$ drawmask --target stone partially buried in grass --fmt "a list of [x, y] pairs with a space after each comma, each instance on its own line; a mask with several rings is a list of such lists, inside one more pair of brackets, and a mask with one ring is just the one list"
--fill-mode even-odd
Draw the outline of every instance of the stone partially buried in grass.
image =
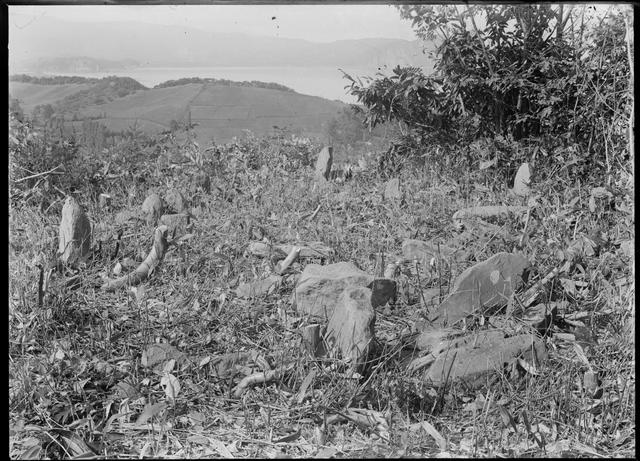
[[393, 178], [388, 181], [385, 186], [384, 199], [390, 201], [398, 201], [402, 199], [402, 191], [400, 186], [400, 182], [399, 178]]
[[306, 266], [299, 279], [294, 295], [294, 303], [298, 312], [303, 315], [326, 321], [331, 318], [333, 311], [345, 289], [351, 287], [362, 287], [371, 289], [371, 301], [374, 308], [385, 304], [395, 296], [395, 282], [385, 279], [377, 279], [358, 268], [350, 262], [340, 262], [334, 264], [324, 265], [310, 264]]
[[535, 335], [521, 335], [505, 338], [503, 333], [490, 330], [470, 334], [452, 343], [452, 347], [440, 352], [435, 360], [428, 370], [425, 376], [426, 381], [436, 386], [459, 381], [463, 381], [474, 388], [483, 384], [487, 373], [496, 372], [501, 372], [519, 358], [523, 359], [530, 365], [535, 367], [545, 360], [548, 356], [544, 343]]
[[168, 209], [177, 214], [186, 213], [187, 211], [187, 204], [186, 200], [183, 195], [179, 190], [175, 189], [170, 189], [165, 196], [165, 202]]
[[237, 296], [247, 298], [262, 297], [267, 295], [278, 287], [282, 280], [282, 276], [271, 275], [264, 279], [242, 284], [237, 287], [235, 291]]
[[486, 310], [494, 310], [499, 307], [506, 305], [515, 292], [523, 286], [530, 263], [523, 255], [501, 252], [465, 270], [457, 278], [450, 294], [438, 308], [430, 316], [431, 321], [441, 325], [452, 325], [471, 314], [482, 313]]
[[347, 287], [342, 293], [328, 323], [325, 339], [329, 349], [335, 348], [339, 350], [342, 358], [348, 361], [355, 369], [360, 370], [366, 362], [375, 334], [374, 329], [376, 317], [371, 301], [372, 294], [370, 289], [362, 287]]
[[164, 204], [161, 198], [158, 194], [152, 193], [145, 199], [142, 205], [142, 212], [146, 219], [147, 223], [151, 223], [155, 225], [160, 217], [162, 216], [164, 208]]
[[91, 225], [89, 220], [75, 198], [68, 196], [62, 209], [62, 214], [59, 229], [59, 245], [58, 254], [62, 263], [67, 264], [73, 264], [79, 260], [86, 257], [90, 252], [91, 238]]

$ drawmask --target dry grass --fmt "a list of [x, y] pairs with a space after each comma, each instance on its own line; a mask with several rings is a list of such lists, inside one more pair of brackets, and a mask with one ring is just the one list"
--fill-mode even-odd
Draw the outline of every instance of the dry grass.
[[[271, 272], [271, 262], [245, 254], [252, 228], [261, 227], [272, 242], [321, 241], [337, 250], [335, 258], [323, 262], [352, 261], [369, 273], [377, 272], [376, 256], [397, 254], [405, 237], [448, 242], [456, 236], [450, 217], [458, 209], [481, 201], [472, 195], [463, 197], [429, 168], [402, 173], [405, 200], [401, 205], [383, 201], [384, 184], [374, 171], [358, 173], [352, 180], [318, 187], [308, 166], [292, 174], [276, 167], [255, 171], [229, 159], [227, 165], [211, 172], [216, 188], [209, 194], [192, 188], [193, 166], [152, 174], [144, 184], [111, 183], [108, 190], [113, 196], [114, 210], [101, 210], [84, 195], [79, 197], [96, 228], [103, 231], [102, 249], [79, 274], [79, 285], [65, 286], [72, 273], [53, 272], [42, 305], [38, 306], [39, 263], [44, 269], [56, 250], [59, 209], [54, 205], [45, 215], [33, 205], [10, 210], [9, 377], [10, 457], [73, 458], [89, 452], [94, 458], [273, 457], [502, 456], [635, 456], [635, 335], [627, 329], [635, 298], [634, 262], [613, 243], [634, 237], [634, 223], [620, 210], [585, 211], [586, 191], [571, 191], [579, 200], [572, 205], [551, 188], [541, 188], [536, 226], [523, 249], [543, 275], [559, 263], [554, 252], [598, 225], [611, 237], [597, 254], [585, 255], [575, 270], [565, 277], [577, 282], [573, 293], [556, 279], [542, 302], [567, 302], [552, 333], [572, 333], [575, 339], [551, 333], [546, 339], [551, 358], [536, 374], [494, 375], [480, 391], [454, 385], [444, 389], [433, 388], [406, 370], [401, 340], [423, 316], [424, 308], [403, 298], [376, 313], [377, 356], [363, 377], [352, 376], [338, 359], [311, 359], [300, 346], [299, 317], [289, 304], [296, 274], [287, 277], [277, 291], [260, 299], [238, 299], [231, 290], [240, 282], [263, 277]], [[124, 209], [136, 210], [150, 190], [164, 191], [169, 183], [182, 189], [195, 207], [191, 238], [173, 244], [158, 269], [137, 293], [99, 291], [99, 274], [111, 271], [116, 242], [108, 236], [123, 228], [117, 261], [126, 256], [140, 260], [151, 246], [152, 228], [138, 221], [118, 223], [115, 216]], [[166, 401], [161, 382], [163, 374], [142, 366], [141, 355], [152, 343], [169, 343], [189, 357], [170, 370], [182, 387], [175, 401]], [[275, 381], [252, 386], [237, 399], [232, 391], [244, 374], [260, 370], [262, 360], [283, 371]], [[465, 269], [452, 263], [440, 275], [402, 273], [399, 282], [424, 288], [439, 286]], [[481, 260], [497, 251], [510, 251], [514, 245], [499, 238], [467, 242], [469, 254]], [[239, 351], [255, 351], [254, 360], [221, 374], [216, 358]], [[596, 372], [600, 383], [594, 395], [582, 385], [586, 370]], [[426, 420], [445, 439], [444, 444], [415, 425]], [[484, 194], [482, 204], [508, 204], [503, 194]], [[350, 408], [368, 412], [371, 424], [358, 423]], [[510, 222], [508, 232], [521, 233], [523, 222]], [[350, 415], [345, 422], [330, 423], [338, 415]], [[307, 216], [320, 205], [320, 211], [312, 220]], [[142, 414], [149, 420], [135, 424]]]

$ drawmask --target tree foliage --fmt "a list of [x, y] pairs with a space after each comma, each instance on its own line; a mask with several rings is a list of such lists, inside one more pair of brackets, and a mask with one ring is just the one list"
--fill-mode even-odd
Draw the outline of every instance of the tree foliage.
[[371, 127], [384, 121], [397, 121], [409, 133], [426, 142], [469, 142], [485, 137], [527, 143], [534, 139], [544, 140], [552, 148], [576, 147], [585, 169], [610, 171], [617, 158], [626, 152], [626, 124], [631, 110], [632, 96], [629, 85], [630, 70], [626, 45], [624, 12], [613, 8], [605, 16], [598, 16], [586, 7], [543, 4], [533, 5], [510, 4], [506, 5], [441, 6], [425, 5], [398, 7], [403, 18], [411, 20], [417, 35], [426, 40], [435, 41], [437, 60], [434, 74], [426, 76], [419, 68], [397, 66], [389, 76], [378, 74], [375, 79], [366, 79], [366, 84], [345, 74], [351, 82], [351, 92], [365, 108], [365, 120]]

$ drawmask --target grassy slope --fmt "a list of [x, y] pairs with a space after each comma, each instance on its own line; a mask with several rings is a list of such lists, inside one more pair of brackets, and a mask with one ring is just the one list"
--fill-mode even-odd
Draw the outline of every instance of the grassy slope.
[[[98, 120], [114, 131], [123, 130], [136, 123], [138, 127], [149, 134], [168, 129], [172, 120], [183, 121], [190, 108], [192, 122], [196, 123], [196, 132], [202, 141], [214, 138], [218, 141], [225, 141], [242, 134], [242, 130], [250, 130], [259, 135], [269, 132], [274, 126], [299, 129], [311, 136], [322, 136], [324, 124], [338, 113], [344, 104], [318, 97], [262, 88], [217, 85], [213, 84], [188, 84], [178, 86], [140, 91], [104, 104], [88, 106], [80, 111], [80, 116], [94, 118], [106, 113], [106, 118]], [[29, 113], [36, 104], [53, 103], [77, 92], [90, 88], [93, 84], [44, 85], [10, 82], [10, 93], [19, 98], [24, 109]], [[76, 121], [77, 129], [82, 123]]]
[[66, 97], [88, 89], [94, 85], [92, 83], [53, 85], [43, 85], [28, 83], [9, 81], [9, 92], [13, 98], [18, 98], [23, 109], [26, 113], [30, 113], [36, 105], [52, 104]]
[[[51, 427], [68, 429], [67, 436], [93, 443], [106, 457], [214, 457], [229, 450], [234, 457], [312, 457], [320, 454], [350, 457], [405, 456], [432, 457], [445, 450], [444, 456], [550, 456], [585, 454], [596, 449], [600, 456], [633, 456], [635, 452], [635, 376], [632, 337], [619, 326], [635, 294], [628, 258], [610, 245], [608, 256], [584, 258], [587, 271], [570, 276], [586, 280], [581, 297], [570, 301], [563, 315], [580, 314], [599, 340], [581, 345], [581, 360], [570, 337], [548, 336], [550, 361], [531, 375], [494, 381], [489, 390], [474, 392], [459, 384], [442, 393], [405, 369], [393, 343], [423, 316], [424, 306], [399, 299], [395, 306], [377, 310], [376, 335], [382, 341], [385, 363], [364, 380], [353, 379], [331, 360], [311, 360], [299, 343], [300, 318], [290, 303], [296, 276], [308, 262], [301, 260], [276, 292], [252, 301], [238, 298], [232, 291], [240, 279], [250, 281], [272, 273], [267, 261], [244, 252], [252, 237], [251, 228], [261, 227], [272, 242], [293, 243], [320, 240], [336, 249], [337, 256], [326, 262], [354, 261], [368, 273], [377, 272], [370, 255], [399, 253], [404, 237], [449, 242], [456, 235], [450, 218], [455, 211], [472, 203], [509, 204], [509, 198], [498, 194], [464, 197], [447, 187], [428, 165], [402, 173], [405, 203], [398, 205], [381, 200], [385, 182], [370, 170], [343, 184], [331, 182], [319, 188], [309, 167], [286, 175], [272, 163], [263, 170], [250, 170], [234, 149], [225, 152], [224, 162], [204, 162], [215, 186], [210, 194], [196, 190], [193, 179], [200, 171], [192, 164], [169, 169], [170, 158], [161, 155], [158, 162], [142, 161], [134, 170], [146, 178], [144, 183], [118, 176], [102, 187], [113, 196], [113, 210], [99, 208], [87, 190], [78, 196], [95, 226], [94, 240], [103, 239], [102, 249], [80, 273], [80, 286], [67, 286], [72, 274], [54, 273], [39, 308], [36, 260], [55, 251], [62, 196], [37, 190], [10, 214], [10, 305], [10, 455], [16, 458], [32, 447], [43, 447], [31, 457], [61, 457], [65, 452], [49, 438], [60, 437]], [[149, 249], [152, 227], [137, 221], [117, 221], [120, 212], [136, 215], [145, 196], [154, 190], [165, 196], [168, 182], [188, 196], [196, 218], [188, 230], [190, 237], [172, 246], [158, 269], [134, 297], [126, 290], [106, 294], [93, 285], [100, 272], [108, 273], [124, 257], [142, 258]], [[563, 227], [575, 212], [550, 186], [537, 185], [540, 203], [524, 250], [544, 275], [557, 264], [549, 249], [548, 237], [569, 242], [575, 227]], [[134, 425], [147, 404], [164, 403], [161, 376], [141, 366], [141, 353], [156, 341], [170, 343], [195, 360], [185, 369], [172, 370], [182, 386], [176, 402], [152, 417], [154, 428]], [[213, 365], [223, 353], [256, 350], [278, 366], [291, 360], [296, 366], [273, 383], [253, 385], [241, 398], [233, 398], [232, 388], [244, 375], [220, 377]], [[387, 417], [378, 427], [390, 426], [388, 442], [376, 438], [373, 428], [349, 422], [323, 425], [326, 419], [350, 407], [374, 410]], [[606, 230], [618, 240], [633, 239], [634, 229], [624, 211], [583, 212], [581, 230], [595, 221], [614, 223]], [[502, 240], [475, 237], [465, 247], [480, 261], [507, 248]], [[450, 266], [457, 273], [445, 275], [398, 278], [403, 286], [435, 287], [465, 268]], [[580, 388], [584, 373], [591, 368], [598, 373], [604, 395], [593, 397]], [[427, 421], [447, 440], [440, 449], [432, 437], [414, 425]], [[544, 445], [543, 450], [527, 435], [523, 413]], [[517, 432], [510, 432], [503, 412], [516, 417]], [[283, 145], [274, 145], [261, 156], [267, 159], [282, 151]], [[134, 389], [130, 398], [118, 390], [122, 382]], [[38, 210], [39, 197], [52, 203], [44, 213]], [[522, 232], [522, 222], [509, 224], [514, 236]], [[585, 189], [570, 192], [584, 202]], [[119, 228], [124, 232], [117, 242], [111, 237]], [[576, 331], [570, 324], [556, 332]], [[274, 442], [291, 434], [290, 442]], [[110, 257], [119, 246], [118, 259]], [[67, 449], [76, 456], [82, 449]]]

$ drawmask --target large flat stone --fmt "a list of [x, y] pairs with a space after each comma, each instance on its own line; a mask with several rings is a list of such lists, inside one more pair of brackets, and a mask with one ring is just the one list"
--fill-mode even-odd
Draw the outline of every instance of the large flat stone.
[[329, 146], [323, 148], [319, 154], [316, 163], [315, 169], [316, 177], [321, 178], [325, 180], [329, 180], [333, 161], [333, 148]]
[[450, 294], [444, 301], [429, 317], [430, 321], [440, 324], [452, 325], [470, 315], [495, 309], [506, 304], [516, 291], [523, 285], [526, 272], [530, 265], [529, 261], [522, 255], [503, 252], [495, 255], [490, 258], [467, 269], [460, 274], [456, 280]]
[[530, 364], [536, 366], [545, 360], [548, 356], [544, 343], [535, 335], [521, 335], [505, 338], [503, 333], [492, 330], [486, 332], [474, 333], [463, 338], [452, 341], [451, 347], [441, 351], [426, 373], [425, 378], [431, 384], [438, 386], [448, 383], [463, 381], [474, 388], [481, 385], [487, 373], [503, 371], [504, 367], [509, 365], [519, 358], [522, 358]]
[[374, 339], [375, 333], [374, 329], [376, 316], [371, 301], [372, 294], [370, 289], [362, 287], [348, 287], [342, 293], [328, 323], [325, 338], [329, 351], [339, 351], [342, 358], [347, 361], [356, 369], [361, 369], [365, 364]]
[[395, 282], [387, 279], [379, 279], [359, 269], [350, 262], [340, 262], [334, 264], [324, 265], [310, 264], [306, 266], [299, 279], [294, 295], [294, 303], [298, 312], [303, 315], [313, 317], [319, 321], [328, 321], [331, 317], [344, 289], [351, 287], [361, 287], [371, 289], [371, 303], [374, 308], [383, 305], [395, 296]]

